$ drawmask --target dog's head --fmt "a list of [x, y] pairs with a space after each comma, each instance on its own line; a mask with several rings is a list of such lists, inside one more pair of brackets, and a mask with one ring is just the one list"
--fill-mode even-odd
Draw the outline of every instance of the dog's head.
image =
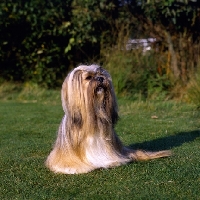
[[84, 65], [80, 65], [80, 66], [71, 71], [66, 78], [63, 84], [61, 93], [62, 95], [62, 103], [65, 113], [69, 115], [73, 113], [80, 113], [77, 115], [81, 115], [85, 114], [89, 115], [95, 112], [95, 116], [100, 115], [105, 118], [105, 115], [107, 115], [107, 118], [112, 117], [112, 122], [110, 123], [115, 123], [117, 119], [117, 105], [115, 96], [112, 84], [112, 80], [110, 74], [104, 69], [97, 65], [92, 65], [88, 66]]

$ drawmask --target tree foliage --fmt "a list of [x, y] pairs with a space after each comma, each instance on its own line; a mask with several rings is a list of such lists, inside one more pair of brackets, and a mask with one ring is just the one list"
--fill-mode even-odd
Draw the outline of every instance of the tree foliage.
[[190, 71], [194, 71], [195, 66], [196, 67], [199, 60], [200, 26], [200, 2], [195, 0], [160, 0], [162, 1], [154, 0], [149, 0], [147, 1], [130, 1], [128, 5], [131, 13], [140, 23], [139, 27], [140, 33], [143, 32], [143, 34], [152, 37], [156, 38], [160, 43], [160, 47], [159, 52], [162, 57], [165, 53], [166, 60], [165, 58], [166, 65], [161, 67], [168, 71], [175, 80], [181, 79], [183, 83], [186, 82], [189, 77]]
[[43, 1], [35, 0], [27, 1], [23, 0], [19, 1], [13, 0], [0, 2], [0, 39], [1, 75], [7, 79], [22, 81], [32, 80], [38, 83], [44, 83], [50, 87], [57, 77], [56, 77], [64, 67], [64, 63], [68, 62], [67, 58], [64, 54], [64, 49], [70, 38], [67, 30], [70, 23], [69, 10], [71, 1], [66, 1], [64, 2], [59, 0], [49, 1]]
[[122, 49], [128, 38], [146, 38], [151, 37], [156, 38], [155, 50], [158, 56], [157, 63], [158, 73], [164, 73], [175, 81], [180, 80], [185, 84], [189, 78], [189, 72], [194, 72], [199, 59], [200, 38], [199, 34], [200, 30], [200, 2], [193, 0], [123, 0], [102, 0], [98, 1], [94, 0], [53, 0], [47, 1], [31, 0], [27, 1], [23, 0], [7, 0], [0, 3], [0, 76], [8, 80], [23, 81], [32, 81], [48, 87], [54, 87], [70, 68], [75, 66], [79, 63], [97, 62], [108, 53], [102, 50], [109, 48], [116, 49], [114, 48]]

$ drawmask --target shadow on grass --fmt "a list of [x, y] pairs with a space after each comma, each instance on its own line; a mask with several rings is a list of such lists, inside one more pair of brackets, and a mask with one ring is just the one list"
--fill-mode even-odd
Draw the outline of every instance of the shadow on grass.
[[180, 146], [184, 143], [190, 142], [194, 141], [197, 137], [200, 137], [200, 130], [196, 130], [194, 131], [186, 132], [182, 132], [175, 135], [168, 136], [163, 138], [159, 138], [151, 141], [146, 141], [141, 143], [137, 143], [129, 145], [132, 149], [140, 149], [156, 151], [163, 150], [167, 149], [165, 150], [171, 149], [171, 148]]

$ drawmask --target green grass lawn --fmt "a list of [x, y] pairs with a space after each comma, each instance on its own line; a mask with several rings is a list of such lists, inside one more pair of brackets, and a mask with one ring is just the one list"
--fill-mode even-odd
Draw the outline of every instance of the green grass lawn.
[[[137, 162], [111, 169], [100, 169], [87, 174], [75, 175], [68, 175], [54, 174], [44, 167], [44, 162], [49, 152], [56, 137], [56, 133], [63, 114], [60, 102], [56, 103], [23, 103], [11, 101], [0, 101], [0, 199], [4, 200], [25, 199], [46, 199], [50, 200], [79, 199], [146, 199], [156, 200], [165, 199], [176, 200], [183, 199], [188, 200], [190, 199], [195, 200], [200, 199], [200, 111], [196, 110], [194, 106], [190, 105], [172, 102], [135, 102], [120, 100], [120, 120], [116, 127], [117, 132], [124, 144], [129, 145], [136, 149], [157, 150], [170, 149], [174, 152], [172, 157], [143, 162]], [[158, 116], [156, 120], [150, 116]]]

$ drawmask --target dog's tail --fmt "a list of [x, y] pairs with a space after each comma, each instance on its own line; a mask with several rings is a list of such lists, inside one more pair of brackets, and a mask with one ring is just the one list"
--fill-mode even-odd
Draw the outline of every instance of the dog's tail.
[[167, 157], [171, 156], [172, 154], [172, 152], [168, 150], [154, 152], [139, 150], [135, 150], [137, 151], [130, 151], [129, 153], [129, 157], [133, 160], [138, 161], [142, 161], [154, 159], [158, 158]]

